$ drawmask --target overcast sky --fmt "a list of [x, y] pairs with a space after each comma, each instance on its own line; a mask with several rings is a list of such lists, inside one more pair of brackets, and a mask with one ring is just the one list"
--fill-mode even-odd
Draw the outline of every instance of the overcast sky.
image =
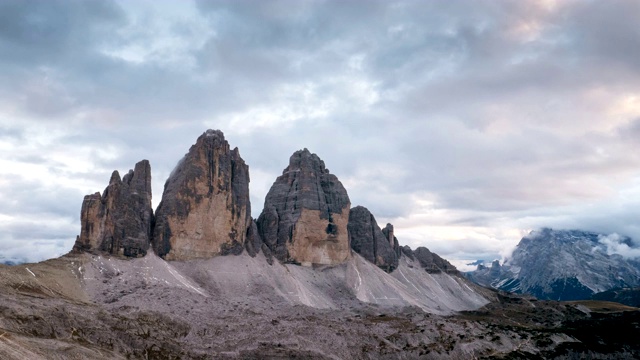
[[35, 261], [67, 253], [80, 230], [79, 216], [83, 195], [104, 190], [114, 168], [125, 174], [139, 160], [148, 159], [152, 166], [154, 206], [160, 202], [163, 184], [175, 164], [207, 128], [220, 129], [250, 166], [253, 217], [259, 216], [267, 191], [294, 151], [305, 147], [318, 154], [345, 185], [353, 204], [370, 208], [380, 224], [393, 223], [401, 245], [425, 246], [457, 264], [469, 259], [494, 259], [506, 255], [526, 232], [539, 227], [574, 228], [640, 237], [640, 1], [237, 1], [43, 1], [1, 0], [0, 5], [0, 257]]

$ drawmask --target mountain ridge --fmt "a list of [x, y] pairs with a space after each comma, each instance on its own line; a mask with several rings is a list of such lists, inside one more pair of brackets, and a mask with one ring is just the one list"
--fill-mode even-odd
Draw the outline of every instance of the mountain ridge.
[[[390, 223], [381, 230], [366, 207], [351, 207], [346, 190], [318, 157], [305, 149], [295, 153], [265, 200], [266, 215], [260, 220], [251, 219], [248, 192], [249, 170], [236, 148], [232, 150], [220, 131], [206, 130], [168, 178], [162, 201], [155, 213], [149, 211], [150, 188], [126, 185], [137, 175], [145, 185], [150, 177], [150, 164], [143, 162], [121, 180], [115, 171], [104, 193], [91, 194], [83, 204], [81, 236], [73, 250], [58, 258], [32, 264], [0, 267], [0, 359], [201, 359], [294, 358], [325, 359], [538, 357], [543, 358], [585, 356], [635, 358], [640, 354], [635, 335], [639, 333], [637, 309], [600, 302], [580, 304], [548, 302], [492, 290], [470, 282], [447, 261], [423, 246], [414, 250], [400, 244]], [[611, 345], [595, 346], [590, 334], [575, 331], [590, 326]], [[622, 328], [630, 336], [621, 340], [611, 336], [610, 328]], [[148, 239], [137, 234], [152, 234]]]
[[[608, 253], [605, 245], [608, 235], [578, 230], [555, 230], [547, 228], [531, 232], [521, 240], [511, 256], [502, 265], [496, 260], [489, 267], [480, 264], [475, 271], [467, 273], [467, 277], [479, 284], [507, 291], [530, 294], [542, 299], [565, 300], [575, 300], [588, 299], [596, 293], [619, 287], [631, 287], [640, 285], [640, 262], [632, 259], [625, 259], [621, 255]], [[631, 238], [625, 237], [615, 237], [619, 242], [625, 244], [632, 244]]]
[[[83, 202], [81, 214], [82, 230], [72, 251], [108, 254], [129, 258], [143, 256], [150, 246], [158, 256], [167, 260], [205, 259], [223, 255], [238, 255], [245, 252], [253, 257], [262, 252], [271, 265], [275, 259], [281, 262], [308, 266], [339, 264], [349, 260], [353, 251], [390, 273], [394, 271], [403, 256], [408, 256], [409, 261], [417, 259], [420, 266], [430, 273], [444, 272], [460, 276], [454, 266], [422, 246], [414, 250], [399, 245], [391, 223], [381, 230], [369, 210], [361, 206], [352, 207], [346, 190], [336, 176], [331, 174], [317, 154], [312, 153], [306, 148], [292, 153], [287, 166], [273, 184], [265, 199], [264, 208], [257, 220], [250, 217], [251, 205], [249, 198], [249, 168], [241, 157], [237, 148], [232, 149], [221, 130], [209, 130], [200, 135], [166, 180], [161, 201], [155, 212], [150, 206], [152, 196], [150, 187], [151, 169], [148, 160], [140, 161], [121, 181], [118, 171], [114, 171], [105, 192], [87, 195]], [[125, 220], [131, 218], [132, 214], [140, 217], [145, 234], [133, 249], [118, 238], [133, 239], [126, 233], [130, 227], [122, 227]], [[137, 187], [127, 187], [132, 180]], [[141, 196], [142, 200], [128, 201]]]

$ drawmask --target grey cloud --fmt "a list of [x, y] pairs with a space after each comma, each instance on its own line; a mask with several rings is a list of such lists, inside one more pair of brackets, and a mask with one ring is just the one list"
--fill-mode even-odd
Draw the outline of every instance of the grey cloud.
[[[75, 235], [69, 235], [79, 233], [76, 228], [75, 223], [68, 222], [63, 225], [58, 225], [37, 226], [40, 221], [30, 220], [21, 220], [20, 222], [14, 223], [7, 227], [7, 231], [11, 234], [13, 239], [17, 241], [24, 241], [36, 239], [44, 242], [67, 243], [75, 239]], [[67, 251], [71, 250], [70, 247]]]
[[625, 66], [637, 77], [637, 60], [640, 55], [640, 31], [634, 23], [640, 14], [640, 4], [632, 1], [617, 0], [605, 3], [584, 3], [578, 2], [564, 14], [568, 22], [569, 32], [573, 37], [575, 46], [571, 48], [579, 55], [586, 56], [588, 61], [595, 61], [600, 63], [605, 67], [603, 71], [612, 66]]
[[[14, 102], [24, 102], [25, 109], [50, 122], [57, 115], [71, 116], [70, 112], [85, 112], [90, 109], [87, 120], [89, 124], [101, 121], [105, 111], [110, 111], [115, 118], [150, 122], [149, 116], [155, 116], [160, 121], [167, 118], [179, 118], [178, 114], [192, 113], [203, 106], [194, 106], [195, 102], [204, 104], [203, 97], [207, 91], [197, 81], [184, 83], [185, 74], [182, 70], [163, 68], [157, 65], [137, 66], [109, 56], [103, 53], [103, 47], [122, 45], [128, 39], [123, 39], [117, 30], [128, 23], [126, 15], [115, 3], [98, 1], [63, 2], [51, 1], [41, 1], [36, 4], [20, 2], [2, 2], [3, 14], [9, 19], [0, 30], [0, 46], [3, 54], [11, 54], [0, 59], [6, 63], [5, 71], [0, 71], [0, 76], [21, 92], [10, 95]], [[95, 114], [95, 108], [103, 110]]]
[[73, 240], [33, 240], [33, 238], [26, 240], [15, 240], [3, 234], [0, 238], [0, 261], [13, 261], [18, 263], [27, 262], [36, 262], [63, 255], [69, 251], [73, 243]]
[[48, 1], [42, 0], [26, 3], [22, 1], [7, 0], [0, 3], [0, 46], [2, 50], [4, 62], [11, 60], [22, 63], [26, 61], [37, 64], [47, 64], [54, 63], [62, 58], [76, 55], [78, 50], [83, 51], [84, 47], [92, 48], [96, 44], [94, 36], [104, 36], [104, 33], [113, 30], [113, 26], [122, 25], [124, 21], [124, 14], [112, 1]]
[[0, 125], [0, 139], [7, 141], [11, 141], [15, 142], [24, 140], [24, 129], [17, 126], [6, 126]]
[[[638, 5], [631, 2], [602, 3], [566, 1], [549, 10], [537, 2], [481, 1], [431, 2], [343, 1], [198, 1], [197, 11], [184, 19], [165, 12], [136, 18], [127, 3], [97, 2], [1, 2], [0, 7], [0, 83], [0, 139], [21, 151], [1, 154], [15, 162], [47, 167], [55, 176], [83, 180], [102, 192], [112, 170], [126, 171], [141, 159], [151, 160], [155, 203], [159, 200], [165, 178], [204, 128], [222, 128], [232, 147], [238, 146], [252, 173], [253, 214], [259, 213], [266, 190], [287, 164], [291, 152], [306, 147], [319, 155], [347, 186], [352, 203], [367, 206], [377, 217], [392, 220], [413, 215], [415, 198], [427, 194], [437, 207], [452, 214], [437, 220], [455, 226], [501, 227], [560, 226], [589, 226], [629, 233], [637, 204], [611, 200], [611, 188], [630, 187], [638, 168], [636, 124], [618, 119], [619, 127], [606, 128], [607, 107], [621, 95], [638, 93]], [[81, 196], [68, 187], [60, 191], [69, 202], [45, 193], [42, 184], [27, 181], [24, 185], [43, 197], [43, 205], [16, 192], [13, 201], [32, 212], [68, 216], [79, 211]], [[495, 249], [465, 248], [434, 238], [444, 255], [496, 254]], [[49, 153], [75, 153], [90, 154], [90, 164], [75, 169]], [[56, 131], [57, 143], [42, 145], [29, 138], [29, 130], [39, 126]], [[172, 41], [190, 46], [153, 49], [159, 29]], [[120, 55], [141, 48], [150, 58], [137, 62]], [[270, 117], [291, 117], [274, 125]], [[306, 110], [323, 108], [315, 114]]]
[[[43, 182], [21, 176], [3, 175], [4, 184], [0, 185], [0, 190], [3, 200], [0, 204], [0, 214], [10, 215], [18, 218], [37, 219], [40, 217], [69, 218], [73, 219], [79, 216], [79, 206], [82, 202], [83, 194], [77, 189], [70, 187], [52, 187]], [[24, 229], [34, 231], [34, 229]]]

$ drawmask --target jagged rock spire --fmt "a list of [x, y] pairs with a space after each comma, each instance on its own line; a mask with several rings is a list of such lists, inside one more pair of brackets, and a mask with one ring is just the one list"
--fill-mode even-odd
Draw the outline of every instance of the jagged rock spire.
[[113, 172], [108, 185], [101, 196], [99, 192], [85, 196], [82, 206], [81, 215], [81, 233], [77, 238], [73, 249], [79, 251], [100, 252], [131, 257], [144, 256], [148, 250], [152, 234], [153, 218], [153, 211], [151, 207], [151, 172], [148, 160], [142, 160], [121, 179], [117, 170]]
[[232, 151], [221, 130], [207, 130], [197, 140], [173, 171], [165, 184], [162, 200], [157, 210], [153, 246], [156, 253], [168, 260], [182, 260], [212, 257], [218, 255], [242, 253], [248, 229], [251, 225], [249, 191], [249, 175], [248, 168], [236, 147]]

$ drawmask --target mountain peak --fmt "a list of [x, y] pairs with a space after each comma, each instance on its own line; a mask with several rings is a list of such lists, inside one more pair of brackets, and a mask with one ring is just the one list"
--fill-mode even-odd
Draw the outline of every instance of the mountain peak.
[[263, 211], [256, 222], [262, 239], [280, 261], [307, 264], [334, 264], [343, 262], [350, 257], [349, 242], [347, 227], [350, 207], [350, 201], [345, 188], [335, 175], [331, 174], [321, 159], [306, 149], [296, 151], [290, 158], [289, 164], [273, 184], [266, 197]]
[[307, 148], [303, 148], [305, 149], [295, 151], [290, 158], [288, 167], [283, 170], [283, 174], [290, 171], [309, 170], [316, 172], [320, 174], [328, 174], [329, 170], [325, 166], [325, 164], [316, 153], [311, 153]]
[[225, 140], [223, 132], [220, 130], [207, 129], [200, 137], [217, 137], [221, 139], [221, 140]]
[[149, 248], [152, 233], [153, 213], [151, 206], [151, 180], [150, 165], [147, 160], [142, 160], [121, 179], [118, 171], [113, 171], [108, 185], [101, 195], [97, 193], [85, 196], [83, 202], [81, 212], [81, 233], [77, 238], [73, 249], [94, 252], [100, 252], [131, 257], [144, 256]]
[[[509, 260], [501, 266], [494, 264], [489, 268], [485, 267], [469, 273], [469, 277], [482, 285], [492, 286], [504, 290], [531, 294], [542, 299], [563, 300], [588, 299], [594, 293], [617, 287], [640, 285], [640, 263], [617, 255], [609, 255], [601, 240], [612, 236], [588, 231], [576, 230], [554, 230], [547, 227], [531, 232], [520, 241]], [[621, 242], [630, 243], [630, 239], [626, 237], [615, 237]]]
[[157, 254], [167, 259], [182, 260], [201, 258], [209, 258], [221, 254], [242, 252], [247, 231], [251, 224], [250, 211], [248, 167], [237, 151], [231, 151], [222, 131], [209, 129], [202, 134], [179, 163], [166, 181], [161, 202], [157, 210], [154, 234], [154, 249]]

